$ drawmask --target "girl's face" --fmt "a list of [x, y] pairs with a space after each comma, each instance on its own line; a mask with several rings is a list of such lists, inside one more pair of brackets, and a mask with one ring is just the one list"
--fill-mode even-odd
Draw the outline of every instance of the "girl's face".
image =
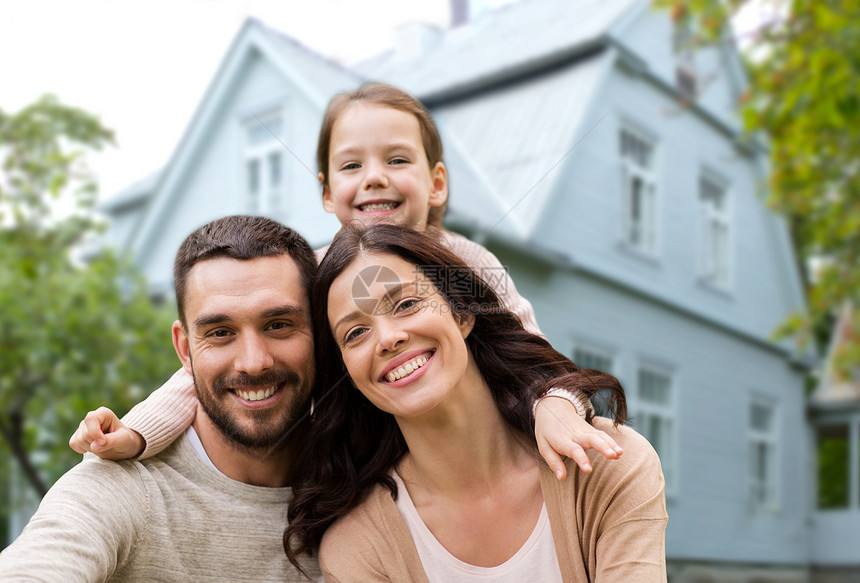
[[429, 280], [412, 264], [390, 254], [369, 254], [360, 256], [333, 283], [329, 291], [328, 320], [353, 383], [375, 406], [400, 418], [416, 417], [431, 411], [455, 393], [465, 377], [479, 374], [465, 341], [472, 327], [473, 318], [460, 318], [453, 315], [449, 306]]
[[430, 207], [443, 205], [447, 198], [447, 179], [445, 166], [439, 161], [433, 168], [429, 167], [421, 136], [420, 126], [414, 115], [388, 106], [370, 103], [356, 103], [347, 108], [334, 123], [331, 136], [329, 160], [329, 177], [318, 175], [323, 187], [323, 201], [325, 210], [336, 215], [342, 224], [357, 220], [364, 224], [376, 221], [399, 224], [418, 230], [425, 230]]

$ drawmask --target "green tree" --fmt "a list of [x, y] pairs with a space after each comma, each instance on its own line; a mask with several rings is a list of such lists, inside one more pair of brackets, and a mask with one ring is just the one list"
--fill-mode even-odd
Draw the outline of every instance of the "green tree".
[[[846, 300], [860, 307], [860, 82], [860, 5], [854, 0], [657, 0], [657, 6], [669, 9], [676, 22], [685, 20], [696, 33], [694, 43], [734, 42], [728, 24], [741, 10], [751, 7], [756, 14], [769, 14], [744, 40], [750, 86], [738, 105], [747, 133], [765, 135], [770, 146], [771, 168], [768, 203], [787, 218], [806, 280], [809, 314], [792, 314], [777, 333], [778, 337], [795, 336], [801, 346], [816, 340], [821, 347], [829, 335], [834, 313]], [[856, 319], [853, 339], [844, 346], [838, 358], [840, 372], [848, 374], [852, 363], [860, 362], [860, 319]]]
[[160, 384], [177, 365], [168, 330], [173, 317], [173, 307], [154, 307], [147, 299], [144, 283], [127, 262], [104, 250], [80, 255], [97, 233], [99, 226], [92, 212], [98, 190], [92, 173], [86, 165], [86, 154], [112, 143], [113, 135], [92, 115], [46, 96], [13, 115], [0, 111], [0, 307], [0, 448], [20, 465], [21, 472], [40, 496], [54, 480], [80, 458], [66, 445], [69, 437], [87, 411], [106, 404], [122, 414], [149, 389]]

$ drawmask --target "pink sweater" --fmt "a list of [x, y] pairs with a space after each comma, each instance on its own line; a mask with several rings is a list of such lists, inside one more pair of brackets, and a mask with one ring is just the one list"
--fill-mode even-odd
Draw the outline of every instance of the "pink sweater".
[[[196, 410], [197, 400], [192, 377], [181, 368], [161, 387], [153, 392], [147, 399], [134, 407], [123, 419], [124, 423], [141, 434], [146, 442], [146, 447], [139, 459], [147, 458], [161, 451], [171, 443], [193, 422]], [[458, 234], [442, 230], [444, 241], [449, 248], [492, 285], [508, 309], [519, 316], [526, 330], [536, 334], [542, 335], [537, 323], [532, 305], [518, 293], [507, 271], [490, 251]], [[584, 394], [576, 409], [582, 414], [591, 406]], [[328, 247], [317, 250], [317, 259], [321, 260]]]

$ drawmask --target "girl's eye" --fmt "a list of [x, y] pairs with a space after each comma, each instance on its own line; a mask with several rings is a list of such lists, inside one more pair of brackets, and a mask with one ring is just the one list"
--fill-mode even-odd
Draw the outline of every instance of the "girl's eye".
[[360, 164], [356, 162], [352, 162], [342, 165], [340, 170], [351, 170], [360, 168]]
[[395, 164], [408, 164], [409, 160], [405, 158], [399, 157], [395, 158], [390, 161], [390, 164], [394, 165]]

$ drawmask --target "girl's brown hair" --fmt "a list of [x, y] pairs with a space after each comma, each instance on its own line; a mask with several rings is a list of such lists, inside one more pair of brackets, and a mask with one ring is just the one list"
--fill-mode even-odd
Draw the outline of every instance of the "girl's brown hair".
[[[353, 104], [362, 103], [379, 104], [414, 115], [418, 122], [422, 138], [422, 142], [430, 169], [434, 168], [437, 163], [443, 161], [443, 147], [439, 132], [430, 114], [420, 101], [405, 91], [392, 86], [380, 83], [365, 83], [355, 90], [337, 95], [329, 102], [323, 120], [318, 138], [317, 153], [318, 168], [325, 182], [329, 182], [329, 160], [333, 127], [339, 117]], [[447, 201], [442, 206], [429, 208], [428, 225], [441, 227], [447, 205]]]

